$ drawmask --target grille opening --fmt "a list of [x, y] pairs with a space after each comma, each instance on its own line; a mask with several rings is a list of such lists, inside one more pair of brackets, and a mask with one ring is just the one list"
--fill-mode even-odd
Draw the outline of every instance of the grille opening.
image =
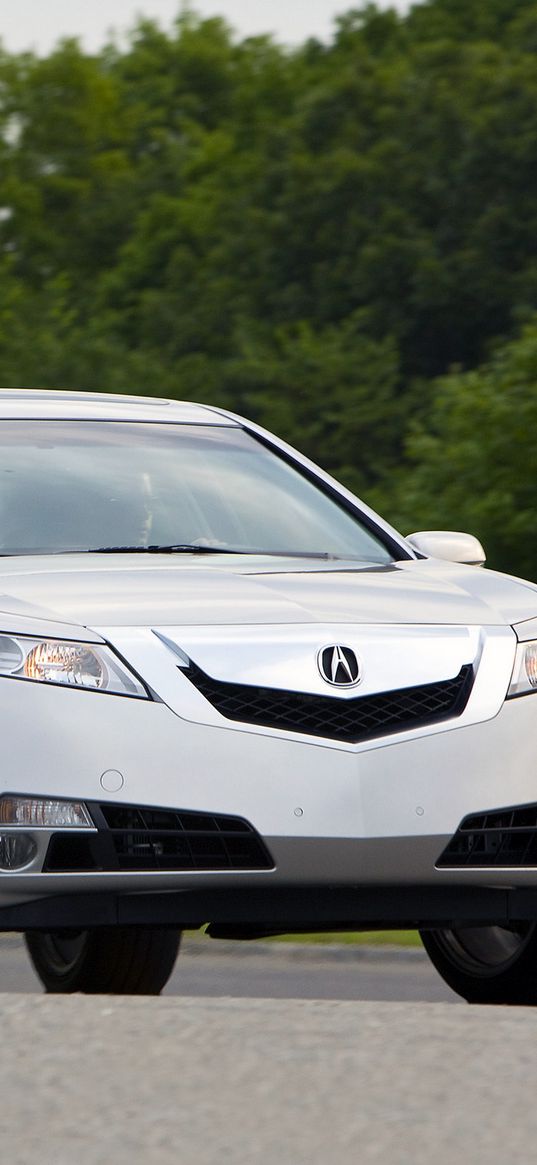
[[381, 736], [442, 721], [463, 714], [472, 689], [474, 676], [472, 665], [463, 666], [458, 676], [448, 680], [366, 696], [346, 699], [218, 681], [204, 673], [197, 665], [191, 663], [189, 668], [180, 670], [222, 716], [235, 721], [355, 743]]
[[148, 807], [102, 804], [90, 805], [89, 809], [98, 828], [98, 833], [88, 835], [59, 833], [51, 837], [43, 869], [47, 872], [106, 871], [122, 870], [134, 872], [154, 871], [265, 870], [274, 868], [273, 860], [259, 835], [245, 819], [224, 815], [200, 814], [187, 811], [163, 810]]
[[488, 868], [537, 867], [537, 805], [529, 805], [470, 815], [464, 819], [438, 860], [437, 868], [461, 868], [484, 867]]

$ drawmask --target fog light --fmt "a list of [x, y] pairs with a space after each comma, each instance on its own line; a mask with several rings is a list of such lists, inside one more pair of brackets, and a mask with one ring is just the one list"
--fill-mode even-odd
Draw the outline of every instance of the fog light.
[[95, 828], [84, 803], [49, 799], [12, 796], [5, 796], [0, 799], [0, 824], [14, 826], [29, 826], [39, 828]]
[[37, 851], [37, 845], [31, 835], [23, 833], [13, 835], [0, 833], [0, 868], [6, 870], [15, 870], [26, 866], [35, 858]]

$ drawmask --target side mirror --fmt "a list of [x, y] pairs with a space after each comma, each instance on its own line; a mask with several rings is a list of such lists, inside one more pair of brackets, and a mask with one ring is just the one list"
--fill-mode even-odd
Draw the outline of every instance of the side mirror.
[[479, 540], [471, 534], [453, 531], [422, 531], [408, 535], [407, 540], [415, 551], [427, 557], [432, 557], [468, 565], [483, 566], [486, 560], [486, 554]]

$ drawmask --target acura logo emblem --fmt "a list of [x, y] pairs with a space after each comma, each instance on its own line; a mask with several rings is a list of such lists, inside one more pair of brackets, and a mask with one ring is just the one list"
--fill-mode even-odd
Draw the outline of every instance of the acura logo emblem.
[[362, 669], [358, 658], [354, 651], [348, 647], [338, 644], [334, 644], [325, 647], [320, 650], [317, 657], [319, 670], [321, 675], [325, 681], [332, 685], [340, 687], [354, 687], [362, 680]]

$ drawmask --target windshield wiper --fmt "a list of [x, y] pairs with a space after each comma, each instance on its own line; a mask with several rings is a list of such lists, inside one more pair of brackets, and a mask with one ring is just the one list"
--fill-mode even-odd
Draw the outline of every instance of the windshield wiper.
[[0, 557], [8, 557], [26, 555], [48, 555], [107, 554], [185, 554], [201, 555], [224, 554], [242, 556], [255, 556], [332, 561], [370, 562], [353, 555], [341, 555], [320, 551], [271, 550], [256, 548], [237, 548], [200, 543], [188, 544], [180, 544], [125, 545], [84, 548], [72, 548], [64, 550], [41, 548], [5, 550], [0, 552]]
[[353, 555], [340, 555], [325, 551], [271, 550], [256, 548], [241, 548], [199, 543], [177, 543], [179, 544], [124, 545], [87, 548], [83, 550], [65, 550], [48, 552], [58, 554], [96, 553], [103, 554], [195, 554], [199, 555], [224, 554], [302, 559], [314, 559], [326, 561], [365, 561]]
[[137, 553], [158, 554], [179, 554], [183, 553], [202, 554], [242, 554], [250, 552], [225, 547], [200, 544], [177, 544], [163, 545], [155, 544], [146, 546], [118, 546], [91, 548], [84, 552], [88, 553], [133, 554]]
[[[202, 554], [224, 554], [297, 558], [302, 559], [318, 559], [330, 561], [338, 561], [343, 557], [328, 552], [316, 551], [268, 550], [256, 548], [233, 548], [220, 545], [201, 544], [180, 544], [139, 546], [118, 546], [91, 548], [84, 553], [107, 553], [126, 554], [130, 553], [167, 554], [179, 554], [183, 553]], [[344, 557], [354, 560], [354, 556], [349, 556]], [[75, 551], [60, 553], [77, 553]]]

